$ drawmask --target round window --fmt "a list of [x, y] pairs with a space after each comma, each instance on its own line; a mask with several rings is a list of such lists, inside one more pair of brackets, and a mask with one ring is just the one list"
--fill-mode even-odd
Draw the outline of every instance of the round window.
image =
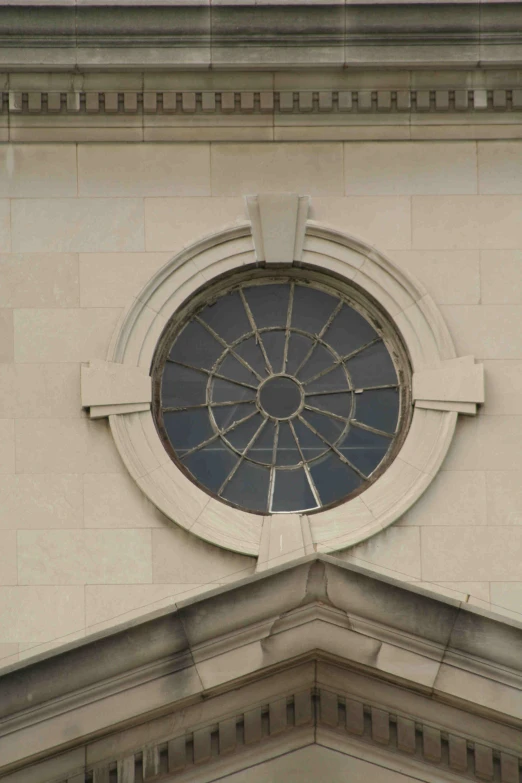
[[380, 308], [356, 287], [319, 273], [303, 269], [277, 272], [258, 270], [240, 274], [201, 292], [172, 317], [160, 341], [153, 363], [153, 414], [162, 442], [176, 464], [201, 487], [227, 504], [255, 513], [297, 512], [319, 510], [359, 494], [381, 474], [403, 443], [410, 417], [410, 369], [403, 343]]

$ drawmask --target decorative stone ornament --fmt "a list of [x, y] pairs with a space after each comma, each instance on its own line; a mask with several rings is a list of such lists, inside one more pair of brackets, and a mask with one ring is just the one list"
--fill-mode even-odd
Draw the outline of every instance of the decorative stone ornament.
[[[413, 505], [435, 477], [452, 441], [458, 412], [473, 415], [484, 398], [483, 368], [470, 357], [457, 357], [452, 339], [437, 307], [421, 284], [372, 247], [335, 230], [306, 219], [309, 200], [294, 194], [266, 194], [246, 197], [251, 221], [223, 230], [184, 249], [156, 273], [124, 313], [109, 348], [106, 364], [92, 364], [82, 372], [82, 401], [92, 417], [108, 416], [113, 437], [126, 467], [147, 497], [171, 520], [205, 540], [231, 550], [259, 557], [258, 570], [316, 551], [332, 552], [360, 542], [394, 522]], [[412, 374], [411, 420], [397, 453], [384, 472], [360, 494], [339, 505], [307, 513], [264, 516], [227, 505], [198, 487], [172, 460], [159, 435], [150, 405], [151, 371], [157, 347], [174, 314], [198, 297], [204, 302], [206, 289], [250, 268], [256, 270], [266, 265], [301, 270], [303, 274], [321, 274], [361, 293], [383, 310], [407, 351]]]

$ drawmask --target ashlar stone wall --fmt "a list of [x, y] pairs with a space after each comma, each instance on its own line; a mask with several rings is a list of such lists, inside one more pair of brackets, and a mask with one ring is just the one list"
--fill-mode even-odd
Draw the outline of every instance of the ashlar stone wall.
[[453, 142], [196, 143], [3, 145], [0, 151], [0, 656], [3, 665], [253, 572], [255, 560], [210, 546], [176, 527], [151, 506], [125, 472], [105, 420], [90, 421], [80, 405], [80, 363], [104, 356], [121, 311], [153, 273], [183, 246], [245, 216], [242, 195], [264, 191], [291, 191], [312, 195], [312, 217], [376, 246], [423, 281], [444, 314], [460, 355], [473, 354], [486, 367], [487, 401], [476, 418], [461, 417], [453, 445], [438, 477], [411, 511], [392, 527], [339, 556], [395, 577], [522, 619], [522, 141]]

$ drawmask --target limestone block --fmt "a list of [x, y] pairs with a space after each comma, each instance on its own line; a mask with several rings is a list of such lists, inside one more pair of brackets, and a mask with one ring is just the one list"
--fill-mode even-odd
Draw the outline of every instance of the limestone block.
[[493, 359], [497, 360], [506, 359], [522, 359], [522, 333], [520, 326], [522, 315], [522, 305], [506, 305], [454, 306], [448, 305], [441, 308], [443, 314], [455, 342], [457, 353], [461, 355], [472, 354], [478, 359]]
[[55, 475], [51, 474], [43, 475], [14, 474], [0, 476], [0, 529], [23, 529], [78, 528], [83, 526], [83, 498], [81, 476], [74, 474]]
[[478, 151], [478, 170], [479, 192], [483, 194], [522, 194], [522, 167], [521, 160], [522, 140], [508, 140], [506, 141], [479, 141], [477, 145]]
[[108, 473], [120, 472], [124, 469], [106, 423], [90, 421], [85, 419], [18, 419], [16, 423], [16, 444], [17, 472], [38, 474], [53, 473]]
[[90, 408], [90, 417], [94, 418], [124, 411], [125, 406], [131, 404], [134, 412], [138, 410], [148, 410], [152, 398], [151, 377], [140, 368], [116, 363], [93, 360], [87, 365], [82, 365], [81, 372], [82, 406]]
[[[476, 413], [476, 405], [484, 402], [484, 370], [483, 365], [475, 365], [472, 355], [444, 361], [438, 368], [427, 368], [414, 372], [412, 379], [412, 396], [417, 407], [440, 409], [440, 403], [448, 403], [443, 408], [472, 414]], [[466, 403], [466, 408], [461, 407], [461, 403]]]
[[2, 173], [0, 188], [0, 197], [25, 197], [34, 198], [77, 197], [76, 152], [74, 146], [63, 144], [10, 144], [2, 146], [0, 153], [0, 166]]
[[[55, 199], [19, 199], [12, 202], [12, 217], [13, 251], [18, 252], [124, 252], [144, 250], [144, 234], [143, 203], [141, 199], [131, 198], [84, 198], [68, 199], [59, 198]], [[2, 243], [2, 209], [4, 202], [0, 202], [0, 249], [11, 250]]]
[[0, 363], [8, 363], [14, 361], [14, 334], [13, 311], [9, 309], [0, 309]]
[[15, 423], [13, 419], [0, 419], [0, 474], [14, 474], [16, 469], [15, 458], [16, 451], [15, 434]]
[[202, 237], [237, 221], [246, 219], [243, 198], [220, 198], [194, 197], [192, 198], [169, 198], [145, 199], [145, 225], [146, 245], [147, 251], [167, 251], [171, 254]]
[[48, 364], [0, 364], [0, 418], [78, 418], [86, 415], [81, 409], [80, 390], [80, 365], [75, 363], [50, 363]]
[[436, 476], [426, 491], [410, 510], [396, 523], [400, 526], [451, 525], [483, 525], [488, 523], [489, 518], [486, 514], [486, 474], [482, 471], [452, 471], [442, 470]]
[[153, 582], [158, 583], [204, 583], [233, 581], [253, 573], [255, 565], [253, 558], [233, 553], [211, 545], [178, 528], [172, 526], [167, 529], [152, 531], [153, 564]]
[[210, 144], [157, 144], [151, 143], [146, 145], [104, 144], [79, 144], [78, 149], [78, 184], [80, 196], [205, 196], [210, 195]]
[[80, 302], [82, 307], [105, 307], [114, 308], [127, 306], [132, 299], [137, 296], [144, 285], [170, 258], [170, 253], [94, 253], [90, 254], [80, 254], [79, 261], [80, 291]]
[[520, 451], [520, 440], [522, 436], [522, 416], [495, 416], [461, 417], [457, 425], [456, 435], [449, 451], [444, 467], [448, 470], [522, 471], [522, 455]]
[[86, 308], [82, 309], [22, 309], [14, 311], [14, 328], [15, 356], [17, 362], [85, 362], [98, 358], [105, 358], [110, 340], [122, 311], [115, 308]]
[[252, 233], [257, 261], [264, 261], [268, 264], [273, 263], [279, 263], [292, 264], [294, 260], [301, 260], [309, 201], [308, 197], [300, 197], [296, 194], [274, 193], [246, 197], [246, 201], [252, 226]]
[[490, 583], [491, 606], [493, 611], [500, 611], [503, 613], [508, 613], [515, 619], [522, 623], [522, 580], [514, 582], [504, 581], [494, 581]]
[[495, 525], [522, 525], [522, 473], [518, 471], [493, 471], [486, 472], [486, 491], [488, 514], [488, 524]]
[[43, 254], [26, 255], [22, 254], [0, 254], [0, 307], [22, 308], [27, 307], [76, 307], [79, 303], [78, 280], [78, 258], [71, 254]]
[[415, 196], [412, 200], [412, 248], [431, 250], [438, 249], [471, 249], [480, 247], [477, 208], [477, 198], [470, 196], [458, 196]]
[[412, 274], [424, 284], [437, 304], [478, 304], [481, 299], [481, 279], [479, 256], [479, 251], [474, 250], [448, 251], [422, 251], [418, 250], [408, 251], [396, 251], [390, 251], [391, 258], [401, 267]]
[[474, 196], [413, 196], [412, 201], [412, 246], [417, 249], [509, 249], [521, 247], [522, 242], [522, 229], [519, 218], [522, 205], [522, 195]]
[[511, 414], [516, 415], [520, 413], [520, 403], [522, 392], [522, 360], [489, 360], [484, 362], [485, 370], [487, 407], [483, 410], [489, 415], [502, 415]]
[[473, 527], [432, 527], [421, 528], [422, 578], [431, 581], [456, 581], [469, 580], [518, 581], [522, 580], [522, 566], [520, 556], [522, 544], [522, 527], [483, 526]]
[[334, 198], [316, 197], [311, 203], [310, 217], [365, 241], [373, 246], [391, 249], [411, 249], [411, 241], [410, 198], [398, 196], [391, 197], [383, 196], [358, 196], [356, 197]]
[[450, 194], [477, 193], [477, 168], [475, 143], [471, 142], [347, 142], [344, 146], [345, 174], [345, 195], [369, 195]]
[[0, 252], [11, 252], [11, 203], [9, 199], [0, 199]]
[[63, 636], [82, 629], [84, 625], [84, 587], [75, 586], [61, 587], [53, 586], [45, 587], [17, 586], [17, 587], [0, 587], [0, 641], [9, 643], [21, 641], [43, 642], [50, 639]]
[[367, 541], [336, 554], [341, 559], [366, 568], [381, 568], [390, 575], [398, 579], [412, 577], [421, 578], [420, 537], [419, 528], [410, 528], [390, 527], [377, 534]]
[[213, 148], [211, 169], [212, 193], [217, 196], [231, 196], [263, 192], [286, 192], [309, 193], [315, 196], [326, 195], [342, 195], [344, 191], [342, 172], [342, 147], [341, 143], [283, 143], [275, 145], [253, 144], [220, 144]]
[[163, 516], [146, 497], [129, 475], [126, 473], [84, 474], [83, 483], [85, 526], [92, 528], [123, 528], [158, 527], [163, 528], [167, 523]]
[[481, 300], [482, 304], [522, 304], [522, 252], [518, 250], [483, 250], [480, 254]]
[[32, 531], [24, 530], [18, 532], [18, 552], [19, 580], [21, 584], [55, 585], [60, 584], [125, 584], [150, 583], [152, 578], [150, 530], [106, 530]]
[[17, 558], [17, 550], [16, 531], [12, 530], [2, 530], [0, 533], [0, 585], [14, 585], [18, 584], [17, 566], [16, 562]]

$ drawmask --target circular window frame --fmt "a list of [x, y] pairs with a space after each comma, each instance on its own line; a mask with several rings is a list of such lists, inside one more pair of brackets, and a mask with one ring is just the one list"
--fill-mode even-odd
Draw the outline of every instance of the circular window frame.
[[[302, 258], [292, 266], [319, 270], [359, 288], [382, 309], [400, 337], [409, 357], [412, 373], [456, 357], [454, 345], [442, 316], [422, 284], [375, 249], [359, 240], [313, 221], [307, 221]], [[258, 556], [264, 516], [237, 509], [212, 497], [188, 478], [170, 458], [158, 434], [151, 410], [110, 414], [109, 423], [118, 450], [129, 472], [146, 496], [172, 521], [210, 543], [243, 554]], [[397, 454], [382, 475], [362, 493], [333, 507], [307, 514], [313, 543], [317, 551], [332, 552], [363, 541], [388, 526], [405, 513], [423, 493], [438, 471], [451, 443], [458, 412], [414, 407], [408, 432]], [[245, 222], [198, 241], [180, 252], [155, 274], [123, 314], [108, 351], [107, 361], [140, 368], [149, 375], [157, 345], [173, 314], [190, 298], [226, 274], [250, 266], [266, 266], [256, 261], [250, 223]]]
[[[398, 428], [392, 439], [391, 447], [378, 465], [361, 485], [344, 497], [305, 512], [286, 511], [270, 512], [283, 514], [304, 513], [311, 516], [349, 501], [366, 491], [389, 467], [397, 455], [407, 435], [411, 421], [411, 365], [406, 347], [388, 315], [376, 301], [355, 283], [318, 268], [303, 264], [298, 266], [273, 265], [269, 267], [257, 265], [244, 268], [217, 278], [182, 304], [172, 316], [158, 342], [151, 366], [152, 386], [152, 413], [159, 436], [167, 452], [178, 468], [199, 488], [226, 505], [241, 510], [240, 506], [218, 495], [207, 488], [193, 476], [180, 459], [171, 443], [165, 428], [161, 400], [161, 377], [167, 356], [172, 347], [173, 341], [183, 328], [202, 308], [225, 295], [248, 284], [264, 284], [283, 282], [307, 284], [312, 288], [336, 296], [370, 323], [385, 345], [396, 370], [400, 397], [400, 409], [398, 417]], [[263, 516], [266, 512], [248, 511]]]

